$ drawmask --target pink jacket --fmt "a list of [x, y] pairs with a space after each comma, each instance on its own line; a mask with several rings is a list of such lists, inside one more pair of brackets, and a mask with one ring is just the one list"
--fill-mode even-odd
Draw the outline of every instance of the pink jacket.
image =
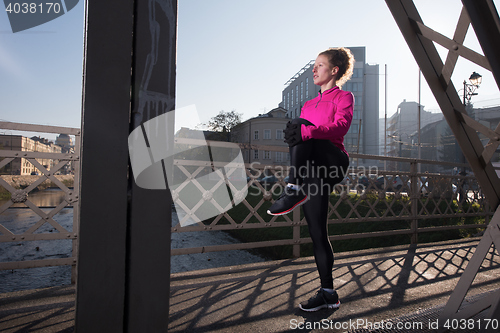
[[337, 85], [333, 88], [319, 93], [317, 97], [306, 102], [302, 108], [300, 118], [305, 119], [316, 125], [312, 126], [302, 125], [301, 132], [303, 141], [311, 139], [328, 139], [343, 151], [347, 153], [343, 144], [344, 138], [350, 127], [353, 115], [354, 97], [351, 92], [340, 90]]

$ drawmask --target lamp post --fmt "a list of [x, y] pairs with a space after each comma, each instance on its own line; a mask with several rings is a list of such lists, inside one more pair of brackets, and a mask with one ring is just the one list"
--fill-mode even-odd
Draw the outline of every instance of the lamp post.
[[468, 84], [464, 79], [463, 86], [464, 84], [463, 95], [463, 102], [464, 108], [470, 101], [472, 96], [478, 95], [479, 94], [474, 91], [478, 89], [482, 81], [482, 77], [479, 73], [473, 72], [469, 78], [470, 84]]
[[[482, 76], [474, 71], [469, 78], [469, 84], [464, 79], [463, 86], [464, 86], [463, 91], [463, 105], [465, 110], [467, 114], [467, 105], [470, 104], [471, 97], [479, 94], [475, 92], [478, 89], [482, 81]], [[465, 199], [465, 195], [464, 190], [465, 180], [462, 179], [460, 182], [459, 192], [460, 196], [460, 202], [463, 202]], [[465, 166], [460, 173], [461, 176], [466, 176], [467, 172]], [[464, 164], [466, 163], [464, 153], [463, 155], [463, 151], [461, 154], [462, 160], [461, 162]]]

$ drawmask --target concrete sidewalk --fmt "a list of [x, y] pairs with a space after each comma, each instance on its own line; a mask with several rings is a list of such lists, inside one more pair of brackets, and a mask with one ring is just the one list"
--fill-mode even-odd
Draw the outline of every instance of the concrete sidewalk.
[[[337, 254], [334, 269], [335, 285], [342, 303], [340, 309], [306, 313], [298, 309], [298, 304], [312, 296], [319, 287], [319, 280], [314, 261], [312, 257], [219, 268], [172, 274], [171, 283], [170, 316], [169, 332], [277, 332], [296, 331], [319, 332], [323, 331], [338, 332], [355, 331], [361, 323], [374, 324], [399, 317], [413, 318], [415, 330], [408, 329], [400, 332], [426, 332], [430, 318], [437, 318], [438, 306], [445, 304], [477, 246], [479, 238], [466, 241], [453, 241], [436, 243], [414, 247], [406, 246]], [[67, 286], [46, 289], [0, 294], [0, 332], [71, 332], [74, 325], [74, 287]], [[500, 287], [500, 256], [492, 247], [468, 295], [472, 301]]]

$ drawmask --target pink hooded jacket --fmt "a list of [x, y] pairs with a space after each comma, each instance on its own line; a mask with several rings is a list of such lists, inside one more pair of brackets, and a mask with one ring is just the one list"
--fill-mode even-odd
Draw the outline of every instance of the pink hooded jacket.
[[311, 126], [301, 125], [301, 132], [303, 141], [311, 139], [325, 139], [329, 140], [347, 154], [343, 143], [344, 138], [350, 127], [353, 116], [354, 97], [351, 92], [340, 90], [338, 86], [332, 88], [321, 93], [315, 98], [306, 102], [302, 108], [300, 117], [309, 121], [316, 126]]

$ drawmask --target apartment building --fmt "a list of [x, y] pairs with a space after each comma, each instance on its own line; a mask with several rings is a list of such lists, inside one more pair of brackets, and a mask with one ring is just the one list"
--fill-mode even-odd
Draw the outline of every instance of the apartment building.
[[[43, 138], [35, 137], [30, 138], [19, 135], [10, 135], [2, 134], [0, 137], [0, 150], [26, 151], [33, 152], [57, 153], [61, 153], [62, 149], [61, 147]], [[27, 159], [21, 157], [15, 159], [0, 170], [0, 173], [7, 174], [21, 175], [40, 174], [40, 171]], [[60, 161], [51, 159], [37, 158], [36, 160], [44, 167], [49, 170], [55, 166]]]
[[[287, 111], [280, 106], [266, 113], [247, 120], [235, 126], [231, 131], [231, 141], [241, 143], [247, 143], [253, 145], [288, 147], [283, 138], [283, 130], [286, 126], [286, 123], [290, 120], [287, 116]], [[256, 162], [268, 165], [289, 165], [289, 153], [269, 151], [263, 148], [252, 150], [243, 150], [244, 162], [249, 163]]]

